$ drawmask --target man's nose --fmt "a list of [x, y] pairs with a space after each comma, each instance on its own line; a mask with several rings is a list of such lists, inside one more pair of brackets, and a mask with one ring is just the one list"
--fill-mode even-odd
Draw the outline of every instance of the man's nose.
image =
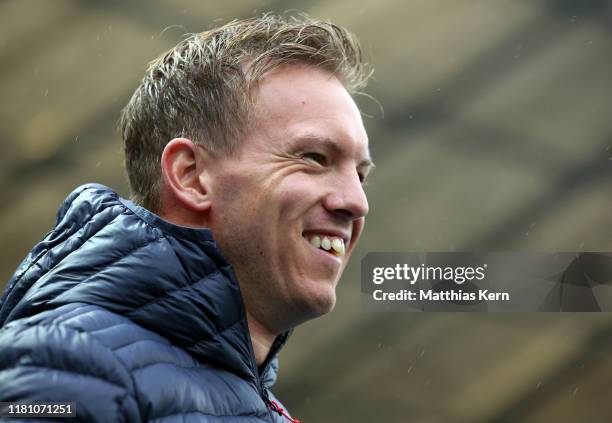
[[328, 194], [325, 199], [325, 207], [331, 212], [342, 215], [342, 217], [352, 220], [358, 219], [367, 215], [369, 211], [369, 207], [366, 195], [358, 174], [354, 171], [338, 175], [333, 186], [333, 191]]

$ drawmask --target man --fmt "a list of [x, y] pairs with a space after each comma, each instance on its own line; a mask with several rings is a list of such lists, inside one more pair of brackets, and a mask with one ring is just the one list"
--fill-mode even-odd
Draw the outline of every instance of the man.
[[60, 208], [56, 227], [31, 252], [10, 281], [0, 307], [0, 401], [75, 401], [77, 416], [84, 421], [294, 421], [269, 390], [276, 377], [277, 355], [293, 326], [331, 311], [335, 303], [335, 287], [362, 230], [368, 206], [362, 185], [372, 166], [360, 113], [350, 94], [364, 86], [367, 77], [356, 40], [343, 28], [308, 18], [290, 19], [267, 15], [192, 36], [150, 64], [146, 75], [122, 114], [121, 129], [125, 144], [126, 166], [135, 202], [124, 200], [104, 186], [92, 184], [75, 189]]

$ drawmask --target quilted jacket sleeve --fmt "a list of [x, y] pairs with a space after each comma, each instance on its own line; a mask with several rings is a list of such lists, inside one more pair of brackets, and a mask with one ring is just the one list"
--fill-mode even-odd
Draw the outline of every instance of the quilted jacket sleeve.
[[29, 325], [21, 319], [9, 324], [0, 330], [0, 401], [57, 401], [76, 402], [77, 421], [88, 422], [136, 422], [141, 420], [134, 392], [133, 382], [130, 375], [110, 349], [103, 345], [90, 334], [65, 325], [49, 323]]

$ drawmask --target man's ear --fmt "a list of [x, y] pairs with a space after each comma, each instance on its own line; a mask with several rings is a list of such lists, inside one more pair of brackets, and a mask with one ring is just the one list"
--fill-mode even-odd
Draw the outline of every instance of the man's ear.
[[163, 178], [165, 185], [166, 195], [179, 204], [191, 211], [200, 212], [210, 210], [211, 203], [209, 169], [212, 159], [210, 155], [205, 149], [198, 146], [191, 140], [184, 138], [175, 138], [166, 145], [162, 154], [161, 163]]

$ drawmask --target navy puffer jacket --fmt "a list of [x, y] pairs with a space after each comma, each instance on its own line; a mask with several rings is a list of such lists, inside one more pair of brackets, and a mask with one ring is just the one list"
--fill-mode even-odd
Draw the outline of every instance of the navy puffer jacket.
[[279, 336], [268, 359], [258, 370], [256, 365], [240, 290], [233, 271], [218, 249], [209, 230], [180, 227], [167, 222], [100, 185], [90, 184], [79, 188], [69, 195], [59, 210], [56, 226], [28, 255], [6, 287], [0, 310], [0, 401], [76, 401], [79, 420], [90, 422], [286, 422], [290, 421], [271, 409], [277, 401], [269, 390], [276, 377], [277, 365], [276, 354], [289, 334]]

